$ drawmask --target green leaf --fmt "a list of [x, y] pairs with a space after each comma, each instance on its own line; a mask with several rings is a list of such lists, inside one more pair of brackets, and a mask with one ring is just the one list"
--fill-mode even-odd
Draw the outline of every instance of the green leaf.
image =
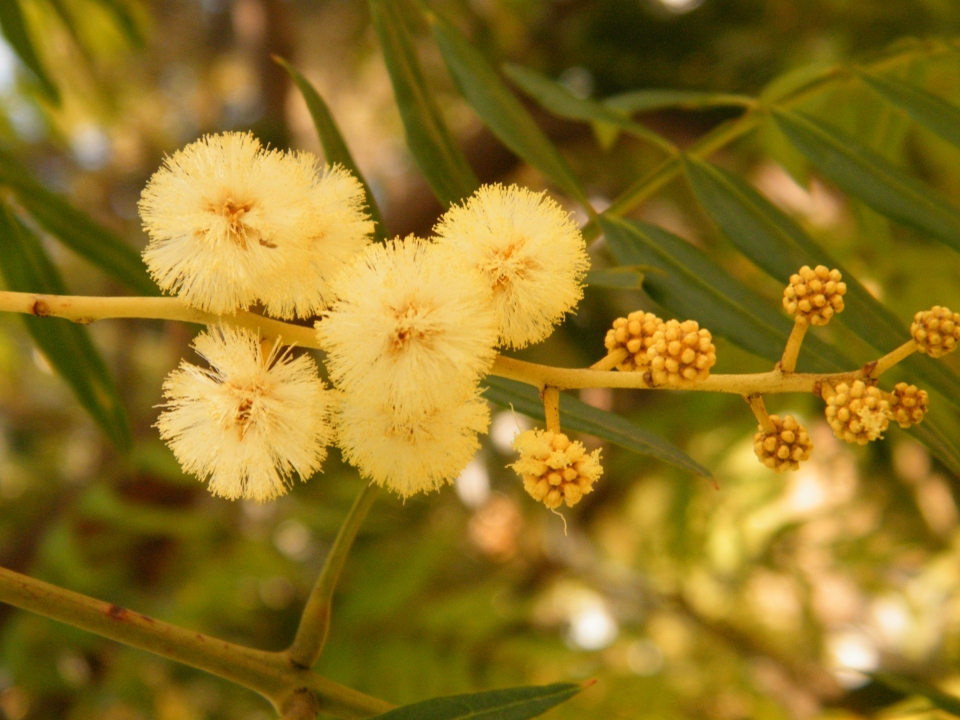
[[955, 435], [945, 432], [941, 425], [935, 418], [928, 414], [921, 423], [910, 427], [904, 431], [913, 436], [927, 447], [935, 457], [943, 463], [945, 467], [957, 477], [960, 478], [960, 449], [954, 440]]
[[291, 77], [305, 100], [324, 150], [326, 161], [331, 164], [338, 163], [351, 172], [362, 184], [365, 192], [366, 202], [371, 218], [375, 223], [375, 239], [379, 241], [386, 239], [386, 232], [381, 213], [369, 186], [357, 166], [337, 126], [327, 105], [319, 94], [306, 78], [284, 59], [273, 55], [274, 61], [282, 67]]
[[[841, 270], [848, 290], [844, 297], [846, 308], [836, 319], [866, 342], [884, 353], [892, 351], [910, 338], [908, 329], [895, 314], [874, 298], [854, 276], [841, 266], [791, 219], [740, 178], [718, 167], [692, 157], [685, 157], [685, 169], [699, 203], [721, 231], [741, 252], [772, 277], [786, 285], [791, 275], [804, 265], [823, 265]], [[960, 379], [943, 364], [931, 362], [929, 358], [914, 355], [901, 363], [901, 367], [909, 371], [909, 380], [937, 388], [960, 407]]]
[[960, 210], [941, 198], [930, 188], [890, 163], [873, 151], [860, 145], [854, 139], [824, 125], [809, 116], [775, 108], [772, 112], [776, 124], [802, 154], [830, 180], [880, 213], [934, 237], [956, 250], [960, 251]]
[[624, 93], [606, 98], [602, 101], [602, 105], [616, 112], [631, 113], [676, 108], [692, 110], [719, 107], [751, 107], [757, 103], [753, 98], [741, 95], [683, 90], [659, 89], [643, 89]]
[[[620, 446], [638, 453], [651, 456], [687, 471], [708, 477], [713, 477], [709, 471], [667, 440], [654, 433], [643, 429], [616, 414], [595, 408], [561, 392], [560, 398], [561, 424], [564, 428], [593, 435], [610, 441]], [[543, 403], [536, 388], [519, 382], [488, 375], [484, 382], [487, 386], [483, 394], [488, 400], [504, 407], [509, 407], [525, 415], [541, 420], [545, 419]]]
[[624, 290], [636, 290], [641, 289], [644, 278], [643, 266], [635, 266], [631, 267], [622, 267], [599, 269], [593, 269], [587, 272], [586, 283], [588, 287], [600, 287]]
[[542, 172], [558, 186], [592, 212], [585, 194], [573, 173], [554, 145], [546, 137], [520, 102], [508, 89], [481, 53], [472, 46], [455, 27], [432, 12], [426, 11], [427, 20], [446, 64], [458, 88], [485, 124], [509, 149]]
[[937, 708], [957, 717], [960, 717], [960, 698], [943, 692], [936, 688], [927, 684], [902, 675], [885, 672], [869, 674], [872, 679], [896, 691], [909, 695], [918, 695], [924, 697]]
[[521, 66], [507, 63], [503, 66], [504, 72], [522, 91], [551, 113], [563, 118], [615, 127], [650, 141], [668, 152], [676, 152], [676, 148], [666, 139], [631, 120], [621, 111], [615, 110], [605, 104], [592, 100], [577, 97], [562, 85], [549, 79], [534, 71]]
[[371, 720], [523, 720], [538, 716], [575, 695], [583, 688], [578, 684], [559, 683], [545, 686], [519, 687], [500, 690], [436, 698], [392, 710], [377, 716]]
[[[131, 433], [125, 409], [105, 363], [94, 346], [86, 329], [67, 320], [24, 315], [24, 321], [36, 344], [53, 367], [72, 389], [80, 403], [89, 413], [118, 449], [125, 451], [131, 446]], [[39, 239], [28, 230], [4, 205], [0, 205], [0, 269], [9, 288], [14, 291], [56, 294], [66, 294], [66, 288], [55, 267], [45, 252]]]
[[52, 102], [59, 104], [60, 100], [59, 91], [48, 75], [42, 64], [29, 35], [24, 15], [19, 0], [0, 0], [0, 29], [9, 44], [24, 64], [38, 80], [43, 91]]
[[[793, 323], [770, 302], [743, 285], [700, 251], [682, 239], [653, 225], [601, 215], [600, 221], [608, 246], [618, 263], [626, 265], [647, 264], [664, 271], [664, 275], [648, 273], [643, 287], [650, 297], [679, 319], [695, 319], [714, 334], [726, 337], [735, 344], [759, 356], [775, 362], [780, 359]], [[841, 371], [853, 367], [853, 362], [815, 337], [810, 337], [803, 345], [800, 356], [801, 362], [812, 370], [823, 372]]]
[[94, 0], [100, 5], [113, 17], [115, 23], [125, 35], [130, 43], [135, 47], [142, 48], [145, 44], [145, 40], [144, 35], [129, 6], [124, 0]]
[[98, 224], [86, 214], [72, 206], [58, 195], [48, 190], [35, 180], [9, 156], [0, 151], [0, 182], [9, 185], [14, 191], [21, 205], [43, 226], [62, 243], [78, 254], [115, 277], [133, 290], [145, 295], [158, 295], [159, 290], [148, 274], [142, 260], [137, 252], [120, 238]]
[[404, 13], [401, 0], [369, 0], [373, 24], [377, 33], [404, 127], [408, 146], [436, 196], [447, 206], [473, 194], [479, 184], [465, 157], [447, 128], [432, 90], [428, 87]]
[[862, 71], [857, 74], [863, 82], [889, 102], [902, 109], [915, 121], [954, 145], [960, 148], [960, 108], [916, 86], [888, 76], [883, 76], [873, 72]]
[[831, 63], [817, 63], [813, 64], [806, 64], [786, 72], [770, 81], [761, 93], [760, 98], [764, 103], [780, 102], [786, 98], [800, 94], [839, 78], [843, 76], [843, 68]]

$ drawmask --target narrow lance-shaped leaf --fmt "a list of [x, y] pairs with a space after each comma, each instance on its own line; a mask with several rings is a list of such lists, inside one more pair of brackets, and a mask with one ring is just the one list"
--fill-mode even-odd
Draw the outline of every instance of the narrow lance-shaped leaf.
[[927, 92], [921, 88], [892, 77], [869, 71], [861, 71], [857, 74], [863, 82], [889, 102], [904, 110], [912, 119], [954, 145], [960, 148], [960, 108]]
[[386, 231], [380, 211], [368, 184], [359, 170], [340, 132], [326, 103], [308, 80], [283, 58], [274, 55], [273, 59], [291, 76], [306, 103], [323, 147], [326, 161], [331, 164], [338, 163], [352, 173], [363, 185], [367, 205], [371, 218], [375, 223], [375, 237], [378, 241], [386, 238]]
[[554, 685], [511, 688], [500, 690], [435, 698], [395, 709], [377, 716], [370, 720], [525, 720], [536, 717], [577, 694], [583, 686], [567, 683], [559, 683]]
[[885, 672], [881, 673], [871, 673], [870, 677], [876, 681], [906, 695], [918, 695], [924, 697], [937, 708], [956, 717], [960, 717], [960, 698], [946, 693], [928, 684], [897, 674]]
[[[771, 303], [739, 282], [699, 250], [683, 240], [653, 225], [601, 215], [600, 221], [608, 246], [619, 264], [648, 264], [660, 269], [664, 274], [647, 273], [644, 290], [666, 310], [681, 320], [693, 318], [716, 335], [722, 336], [746, 350], [774, 362], [779, 360], [793, 324]], [[814, 337], [806, 340], [801, 350], [800, 361], [811, 370], [825, 372], [841, 371], [853, 367], [853, 362]]]
[[[846, 309], [836, 319], [863, 340], [883, 353], [890, 352], [910, 338], [909, 331], [899, 318], [869, 293], [851, 273], [841, 266], [791, 219], [740, 178], [723, 169], [692, 157], [686, 157], [684, 161], [686, 172], [698, 201], [723, 234], [754, 263], [773, 277], [786, 285], [791, 275], [804, 265], [823, 265], [841, 270], [848, 289], [844, 298]], [[914, 355], [900, 365], [910, 373], [909, 381], [938, 388], [960, 407], [960, 379], [943, 364], [931, 362], [929, 358]]]
[[481, 53], [472, 46], [461, 33], [448, 22], [427, 10], [427, 19], [445, 62], [458, 88], [485, 124], [509, 149], [542, 172], [562, 189], [592, 213], [588, 200], [573, 173], [557, 149], [546, 137], [520, 102], [505, 85]]
[[13, 189], [21, 205], [28, 210], [35, 220], [66, 246], [93, 264], [109, 273], [133, 290], [145, 295], [159, 295], [159, 289], [150, 278], [138, 253], [120, 238], [97, 223], [86, 214], [72, 206], [60, 196], [48, 190], [35, 180], [12, 158], [0, 151], [0, 182], [7, 184]]
[[751, 107], [757, 103], [752, 97], [731, 94], [684, 90], [660, 89], [644, 89], [624, 93], [606, 98], [602, 101], [603, 105], [615, 111], [630, 113], [651, 111], [672, 108], [688, 109], [692, 110], [719, 107]]
[[526, 94], [547, 110], [560, 117], [586, 122], [611, 125], [645, 139], [668, 152], [676, 152], [676, 148], [667, 140], [656, 133], [631, 120], [622, 112], [615, 110], [603, 103], [592, 100], [577, 97], [561, 84], [555, 82], [532, 70], [513, 64], [505, 64], [503, 68], [506, 75]]
[[[560, 394], [561, 426], [566, 429], [591, 434], [638, 453], [651, 456], [687, 471], [712, 478], [710, 471], [695, 461], [669, 441], [632, 423], [616, 414], [595, 408], [565, 394]], [[509, 407], [525, 415], [541, 420], [545, 419], [543, 403], [536, 388], [525, 384], [503, 378], [489, 376], [483, 381], [487, 386], [483, 394], [488, 400], [504, 407]]]
[[636, 290], [641, 289], [644, 277], [643, 266], [623, 267], [596, 269], [589, 270], [585, 280], [587, 287], [602, 287], [611, 289], [630, 290]]
[[[104, 362], [92, 342], [85, 328], [63, 319], [38, 317], [44, 315], [42, 307], [37, 307], [36, 316], [24, 316], [25, 323], [36, 344], [53, 367], [72, 389], [81, 404], [119, 449], [126, 451], [131, 443], [129, 423], [118, 392]], [[66, 289], [56, 269], [46, 254], [39, 240], [4, 205], [0, 204], [0, 269], [9, 288], [14, 291], [65, 294]]]
[[56, 103], [60, 103], [60, 96], [57, 88], [43, 66], [31, 40], [21, 5], [19, 0], [0, 0], [0, 29], [10, 46], [17, 54], [26, 67], [32, 72], [39, 82], [42, 89], [49, 99]]
[[143, 46], [145, 42], [144, 36], [134, 15], [127, 3], [123, 0], [96, 0], [96, 2], [106, 9], [132, 45], [139, 48]]
[[372, 20], [379, 40], [405, 130], [408, 146], [434, 192], [443, 204], [449, 205], [471, 195], [479, 184], [473, 172], [446, 125], [432, 91], [427, 85], [414, 43], [406, 23], [401, 0], [369, 0]]
[[906, 225], [926, 233], [954, 249], [960, 251], [960, 210], [937, 195], [933, 190], [850, 137], [835, 130], [806, 115], [775, 108], [772, 112], [776, 124], [800, 152], [830, 180], [877, 211]]

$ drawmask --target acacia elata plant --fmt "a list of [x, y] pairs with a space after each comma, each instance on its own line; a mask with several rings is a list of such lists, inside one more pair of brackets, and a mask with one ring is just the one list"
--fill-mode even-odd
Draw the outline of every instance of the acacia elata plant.
[[[307, 101], [325, 148], [326, 165], [309, 153], [266, 148], [251, 132], [208, 134], [169, 156], [143, 190], [138, 210], [149, 241], [139, 261], [117, 240], [21, 172], [5, 179], [0, 228], [7, 249], [0, 263], [10, 291], [0, 293], [0, 310], [24, 313], [37, 344], [121, 451], [130, 444], [125, 414], [109, 375], [81, 325], [111, 317], [161, 318], [206, 325], [192, 342], [201, 364], [183, 360], [166, 380], [155, 428], [184, 469], [220, 498], [270, 502], [302, 481], [316, 482], [332, 446], [369, 482], [348, 516], [305, 607], [295, 638], [287, 651], [270, 653], [213, 640], [6, 570], [0, 570], [0, 599], [219, 675], [262, 694], [287, 718], [388, 715], [392, 706], [312, 673], [327, 635], [333, 589], [354, 537], [380, 486], [402, 498], [445, 489], [469, 464], [490, 424], [489, 400], [544, 420], [544, 426], [518, 433], [510, 466], [530, 498], [554, 511], [575, 506], [603, 480], [602, 453], [570, 435], [582, 431], [703, 475], [710, 473], [673, 444], [613, 414], [590, 408], [561, 391], [592, 388], [644, 391], [726, 392], [744, 397], [759, 424], [753, 444], [758, 461], [775, 472], [797, 470], [817, 449], [797, 416], [769, 414], [763, 397], [777, 393], [810, 393], [823, 400], [825, 419], [837, 438], [856, 445], [880, 440], [892, 422], [919, 435], [948, 467], [960, 467], [960, 453], [927, 416], [931, 388], [960, 404], [960, 378], [933, 361], [953, 351], [960, 340], [960, 314], [940, 305], [916, 313], [908, 329], [796, 224], [739, 177], [708, 161], [715, 151], [771, 122], [807, 161], [840, 187], [880, 212], [960, 250], [960, 209], [881, 157], [802, 109], [803, 102], [844, 81], [864, 84], [894, 106], [956, 144], [960, 110], [892, 76], [908, 62], [957, 52], [949, 43], [915, 44], [854, 68], [840, 67], [755, 97], [696, 95], [698, 106], [733, 106], [743, 111], [683, 150], [632, 119], [629, 102], [579, 100], [556, 83], [520, 67], [505, 70], [516, 86], [553, 113], [648, 142], [659, 163], [599, 213], [564, 159], [489, 63], [446, 20], [420, 9], [459, 90], [496, 137], [543, 175], [552, 191], [478, 182], [453, 140], [425, 82], [399, 2], [371, 0], [372, 17], [394, 85], [411, 152], [445, 208], [428, 237], [388, 237], [373, 198], [323, 102], [306, 80], [281, 60]], [[664, 229], [624, 217], [673, 178], [684, 178], [706, 214], [743, 254], [784, 286], [781, 309], [744, 285], [702, 252]], [[656, 303], [612, 320], [593, 366], [563, 368], [520, 361], [508, 353], [544, 341], [581, 302], [585, 285], [637, 287], [638, 266], [650, 269], [642, 285]], [[69, 297], [34, 232], [38, 224], [142, 293], [134, 297]], [[579, 685], [565, 684], [474, 695], [469, 702], [492, 711], [509, 705], [517, 718], [531, 717], [579, 692]], [[716, 335], [772, 363], [767, 373], [719, 374]], [[876, 351], [876, 359], [859, 367], [817, 334], [831, 323], [842, 323]], [[620, 272], [590, 273], [587, 243], [601, 236]], [[434, 720], [457, 717], [437, 705], [409, 711]], [[645, 108], [678, 104], [654, 93], [644, 98]], [[884, 373], [899, 365], [904, 381], [881, 385]], [[585, 212], [581, 227], [568, 208], [574, 202]], [[78, 324], [51, 325], [46, 316], [66, 318]]]

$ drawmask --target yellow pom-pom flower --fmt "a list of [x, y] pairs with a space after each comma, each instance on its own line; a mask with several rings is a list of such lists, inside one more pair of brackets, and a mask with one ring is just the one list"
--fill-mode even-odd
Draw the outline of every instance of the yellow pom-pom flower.
[[929, 310], [916, 313], [910, 328], [911, 335], [917, 344], [919, 352], [938, 358], [955, 350], [960, 340], [960, 313], [952, 312], [949, 308], [941, 306], [934, 306]]
[[834, 394], [828, 398], [825, 412], [826, 418], [836, 437], [850, 443], [864, 444], [882, 437], [889, 424], [890, 404], [876, 387], [866, 385], [862, 380], [856, 380], [852, 384], [840, 383], [834, 389]]
[[434, 231], [450, 256], [462, 258], [482, 273], [492, 291], [499, 329], [499, 341], [502, 346], [518, 348], [546, 339], [564, 315], [575, 307], [583, 296], [582, 283], [589, 264], [582, 235], [567, 213], [547, 195], [515, 186], [506, 187], [498, 184], [483, 186], [461, 205], [453, 206], [443, 215]]
[[489, 300], [489, 291], [478, 274], [469, 267], [437, 253], [434, 243], [412, 237], [369, 247], [333, 282], [338, 299], [317, 325], [318, 338], [328, 354], [327, 366], [335, 386], [369, 405], [391, 410], [402, 420], [454, 403], [468, 395], [495, 359], [496, 326]]
[[641, 311], [635, 311], [624, 317], [618, 318], [614, 321], [611, 329], [607, 331], [604, 343], [607, 350], [612, 353], [617, 350], [626, 350], [628, 354], [624, 361], [615, 367], [621, 371], [636, 371], [648, 369], [651, 361], [647, 351], [655, 342], [654, 338], [656, 332], [664, 328], [664, 321], [653, 313]]
[[670, 384], [682, 385], [706, 379], [717, 360], [716, 348], [712, 341], [712, 334], [693, 320], [687, 320], [682, 323], [676, 320], [669, 320], [659, 326], [653, 334], [647, 351], [652, 379], [657, 385]]
[[286, 493], [295, 473], [305, 480], [319, 470], [333, 433], [330, 422], [330, 396], [318, 374], [316, 363], [307, 355], [295, 357], [275, 344], [264, 353], [257, 334], [244, 328], [214, 327], [196, 337], [192, 346], [212, 367], [205, 369], [184, 361], [168, 376], [163, 386], [165, 402], [156, 426], [185, 471], [209, 482], [207, 487], [214, 495], [232, 499], [243, 498], [264, 502]]
[[364, 476], [404, 497], [435, 490], [454, 481], [479, 448], [477, 434], [487, 432], [490, 419], [488, 405], [474, 392], [466, 399], [425, 413], [415, 418], [403, 420], [389, 410], [372, 405], [349, 393], [342, 394], [338, 415], [338, 440], [346, 460], [357, 467]]
[[168, 157], [144, 189], [138, 208], [150, 241], [142, 254], [152, 277], [164, 291], [180, 296], [185, 303], [216, 314], [231, 313], [255, 303], [264, 284], [271, 283], [285, 263], [280, 247], [307, 232], [304, 222], [314, 181], [311, 168], [280, 152], [265, 150], [251, 133], [227, 133], [220, 135], [208, 135]]
[[578, 503], [584, 495], [593, 491], [593, 485], [602, 473], [599, 448], [588, 454], [582, 443], [570, 440], [565, 434], [549, 430], [535, 429], [518, 434], [513, 442], [513, 447], [520, 455], [519, 460], [509, 466], [523, 479], [524, 487], [528, 494], [536, 500], [544, 503], [547, 508], [555, 509], [565, 502], [569, 508]]
[[827, 324], [832, 317], [844, 309], [843, 295], [848, 291], [846, 285], [842, 280], [842, 274], [837, 270], [820, 265], [815, 268], [803, 266], [797, 274], [791, 275], [788, 286], [784, 289], [783, 305], [787, 312], [795, 317], [796, 322], [821, 326]]
[[307, 231], [296, 237], [297, 245], [289, 242], [284, 248], [284, 262], [259, 296], [268, 314], [283, 318], [315, 316], [334, 301], [330, 287], [331, 281], [353, 257], [369, 243], [374, 226], [364, 207], [364, 191], [360, 181], [340, 166], [326, 167], [320, 174], [314, 157], [308, 153], [299, 153], [297, 161], [307, 166], [309, 173], [318, 178], [311, 190], [306, 222]]
[[806, 429], [791, 415], [787, 415], [782, 419], [777, 415], [768, 415], [772, 430], [766, 429], [762, 424], [754, 436], [754, 448], [756, 456], [763, 464], [776, 472], [799, 469], [800, 463], [808, 459], [813, 448], [812, 442]]

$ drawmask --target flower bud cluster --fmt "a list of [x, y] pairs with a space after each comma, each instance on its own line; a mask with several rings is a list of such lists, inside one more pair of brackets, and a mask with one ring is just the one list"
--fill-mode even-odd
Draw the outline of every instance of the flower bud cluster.
[[896, 385], [889, 401], [890, 408], [889, 412], [890, 418], [899, 424], [901, 428], [907, 428], [922, 421], [928, 409], [928, 393], [924, 390], [919, 390], [917, 386], [901, 382]]
[[716, 362], [716, 348], [712, 341], [711, 333], [705, 329], [701, 329], [696, 321], [690, 320], [685, 321], [669, 320], [661, 325], [652, 336], [648, 353], [651, 375], [654, 383], [658, 385], [674, 384], [682, 385], [706, 379]]
[[524, 486], [529, 495], [552, 510], [564, 503], [571, 508], [593, 489], [593, 485], [602, 473], [599, 448], [588, 454], [580, 441], [571, 441], [564, 433], [538, 429], [523, 432], [514, 439], [513, 447], [520, 455], [518, 461], [509, 466], [522, 477]]
[[834, 394], [827, 399], [826, 418], [836, 437], [850, 443], [865, 444], [881, 437], [888, 427], [890, 414], [890, 404], [876, 387], [866, 385], [863, 381], [857, 380], [851, 384], [841, 383], [834, 388]]
[[754, 450], [759, 460], [766, 466], [776, 472], [799, 469], [799, 464], [809, 458], [813, 444], [806, 429], [798, 423], [793, 416], [787, 415], [781, 420], [778, 415], [769, 415], [769, 421], [773, 429], [766, 429], [762, 424], [754, 436]]
[[788, 313], [794, 316], [796, 322], [817, 325], [825, 325], [837, 313], [841, 312], [844, 308], [843, 296], [847, 289], [840, 272], [821, 265], [812, 270], [809, 266], [803, 266], [798, 273], [791, 276], [789, 284], [784, 291], [783, 304]]
[[919, 352], [938, 358], [954, 350], [960, 340], [960, 313], [952, 312], [948, 307], [934, 306], [930, 310], [917, 312], [910, 328], [911, 335], [917, 344]]
[[664, 321], [653, 313], [641, 311], [636, 311], [631, 313], [626, 317], [617, 318], [613, 323], [613, 327], [607, 331], [604, 343], [609, 353], [620, 349], [625, 350], [628, 354], [624, 361], [616, 366], [619, 371], [634, 371], [643, 370], [649, 367], [651, 362], [648, 352], [654, 342], [654, 334], [664, 326]]

